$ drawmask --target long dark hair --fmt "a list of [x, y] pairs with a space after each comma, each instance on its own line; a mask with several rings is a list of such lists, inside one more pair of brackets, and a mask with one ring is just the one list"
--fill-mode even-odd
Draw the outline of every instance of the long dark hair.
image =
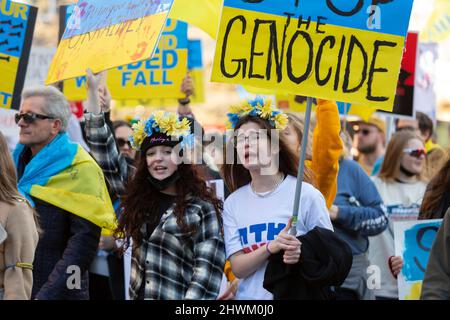
[[[129, 238], [133, 238], [133, 246], [137, 246], [141, 245], [143, 238], [141, 231], [141, 227], [148, 221], [152, 221], [155, 228], [157, 226], [161, 201], [161, 194], [156, 188], [152, 186], [148, 180], [149, 174], [145, 157], [141, 157], [138, 161], [138, 167], [133, 179], [131, 179], [127, 185], [127, 189], [128, 193], [122, 204], [123, 213], [119, 219], [119, 223], [116, 232], [116, 237], [125, 238], [123, 249], [126, 249], [129, 245]], [[195, 167], [189, 164], [180, 164], [177, 169], [180, 175], [176, 183], [176, 192], [174, 214], [176, 216], [178, 225], [183, 232], [194, 232], [194, 230], [189, 230], [184, 218], [184, 212], [189, 202], [186, 196], [190, 195], [195, 198], [198, 198], [213, 205], [219, 220], [223, 209], [223, 202], [217, 199]]]
[[[236, 162], [237, 158], [237, 152], [234, 146], [234, 141], [232, 140], [227, 143], [227, 154], [233, 154], [233, 163], [230, 164], [225, 161], [221, 169], [221, 173], [228, 188], [232, 192], [245, 185], [251, 182], [251, 177], [249, 172], [243, 165]], [[279, 138], [279, 171], [287, 175], [290, 175], [296, 177], [299, 163], [299, 157], [288, 145], [284, 137], [280, 133]], [[267, 120], [252, 116], [245, 116], [240, 119], [234, 130], [235, 133], [244, 123], [252, 122], [258, 125], [261, 129], [265, 129], [270, 140], [272, 137], [271, 130], [274, 129]], [[303, 181], [314, 185], [314, 177], [313, 172], [309, 168], [305, 166]]]
[[[421, 206], [419, 219], [425, 220], [429, 219], [438, 218], [443, 218], [435, 216], [441, 213], [437, 212], [439, 210], [445, 194], [446, 192], [450, 192], [450, 156], [447, 161], [444, 165], [439, 171], [432, 179], [429, 184], [425, 193]], [[448, 208], [444, 208], [445, 212]]]

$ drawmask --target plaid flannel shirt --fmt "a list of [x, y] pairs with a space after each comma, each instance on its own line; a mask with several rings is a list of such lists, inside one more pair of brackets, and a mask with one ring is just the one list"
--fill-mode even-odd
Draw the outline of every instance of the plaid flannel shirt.
[[134, 174], [135, 168], [127, 162], [124, 156], [119, 153], [114, 137], [111, 131], [105, 121], [103, 112], [101, 114], [85, 113], [85, 130], [87, 142], [89, 146], [91, 154], [98, 163], [112, 189], [118, 197], [124, 196], [126, 194], [125, 185], [128, 180], [130, 175]]
[[[179, 228], [172, 208], [168, 209], [161, 219], [160, 223], [149, 238], [144, 238], [140, 247], [133, 248], [130, 285], [130, 299], [137, 299], [142, 286], [144, 286], [144, 299], [166, 300], [201, 299], [216, 299], [219, 293], [226, 257], [220, 222], [212, 205], [196, 198], [191, 198], [185, 210], [185, 222], [189, 228], [194, 227], [195, 232], [191, 234], [185, 233]], [[140, 231], [146, 234], [145, 225]]]

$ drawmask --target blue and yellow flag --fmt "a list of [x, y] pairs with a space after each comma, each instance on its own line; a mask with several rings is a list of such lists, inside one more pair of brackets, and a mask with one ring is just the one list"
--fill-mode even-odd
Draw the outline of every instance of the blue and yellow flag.
[[[50, 143], [43, 148], [39, 153], [35, 155], [26, 167], [24, 172], [18, 183], [18, 189], [30, 202], [34, 206], [33, 198], [41, 200], [85, 219], [102, 228], [102, 233], [109, 236], [116, 227], [116, 216], [107, 189], [103, 174], [100, 168], [88, 153], [79, 145], [70, 141], [66, 133], [61, 133]], [[19, 159], [25, 148], [24, 145], [19, 144], [14, 151], [14, 160], [17, 168]]]
[[222, 0], [175, 0], [169, 14], [169, 18], [183, 21], [193, 25], [201, 29], [210, 35], [214, 39], [216, 39], [219, 26], [221, 9], [222, 5]]

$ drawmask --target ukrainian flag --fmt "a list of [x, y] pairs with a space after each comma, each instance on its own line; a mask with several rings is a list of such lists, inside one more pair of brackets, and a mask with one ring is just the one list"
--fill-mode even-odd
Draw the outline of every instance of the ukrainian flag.
[[[85, 219], [102, 228], [102, 234], [111, 235], [116, 226], [116, 216], [107, 189], [102, 170], [87, 152], [79, 145], [70, 141], [66, 133], [60, 133], [54, 140], [43, 148], [39, 153], [35, 155], [26, 167], [23, 175], [18, 183], [18, 189], [30, 202], [34, 206], [33, 198], [41, 200]], [[18, 144], [13, 155], [16, 166], [18, 166], [20, 156], [25, 149], [24, 145]]]

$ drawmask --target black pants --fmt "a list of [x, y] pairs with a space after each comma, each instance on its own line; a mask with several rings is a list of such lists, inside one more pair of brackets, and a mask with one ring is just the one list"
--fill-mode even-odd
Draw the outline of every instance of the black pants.
[[104, 276], [95, 274], [93, 273], [89, 273], [89, 290], [90, 300], [113, 300], [112, 292], [111, 291], [109, 277]]

